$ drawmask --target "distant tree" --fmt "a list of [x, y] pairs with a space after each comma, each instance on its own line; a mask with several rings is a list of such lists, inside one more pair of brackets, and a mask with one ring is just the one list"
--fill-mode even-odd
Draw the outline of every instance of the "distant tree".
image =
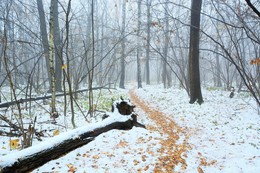
[[259, 17], [253, 13], [245, 6], [241, 5], [240, 1], [233, 3], [226, 2], [222, 4], [220, 9], [218, 1], [213, 1], [212, 5], [217, 13], [220, 17], [219, 21], [223, 24], [221, 29], [225, 35], [225, 39], [220, 38], [219, 40], [213, 37], [207, 33], [203, 31], [203, 33], [215, 43], [219, 46], [221, 52], [217, 52], [228, 62], [228, 69], [231, 66], [236, 70], [234, 74], [241, 82], [250, 93], [255, 100], [259, 109], [260, 101], [260, 93], [259, 84], [260, 80], [259, 76], [260, 73], [258, 61], [259, 53], [259, 43], [260, 45], [259, 31], [254, 29], [259, 25]]
[[147, 30], [146, 47], [146, 84], [150, 85], [150, 44], [151, 38], [150, 40], [151, 30], [151, 6], [152, 0], [147, 0], [146, 4], [147, 6]]
[[190, 103], [192, 104], [197, 101], [199, 104], [203, 104], [203, 100], [201, 91], [199, 61], [199, 57], [200, 29], [200, 14], [202, 2], [202, 0], [192, 0], [191, 9], [191, 17], [190, 36], [189, 59], [189, 75], [190, 99]]
[[138, 37], [137, 42], [137, 76], [138, 88], [142, 88], [141, 70], [140, 55], [140, 45], [141, 47], [140, 40], [140, 34], [141, 18], [141, 1], [143, 0], [138, 0], [138, 19], [137, 34]]
[[122, 32], [121, 36], [122, 34], [122, 38], [121, 47], [122, 47], [121, 52], [122, 50], [120, 62], [121, 71], [119, 87], [121, 88], [125, 88], [125, 55], [126, 57], [125, 52], [125, 29], [126, 13], [126, 0], [123, 0], [122, 9], [122, 31], [120, 32]]
[[58, 0], [51, 0], [51, 4], [53, 7], [53, 35], [54, 41], [55, 59], [55, 77], [56, 79], [55, 84], [56, 82], [55, 88], [56, 86], [56, 91], [61, 92], [62, 90], [62, 61], [63, 63], [62, 56], [62, 42], [60, 36], [60, 32], [58, 16], [59, 16], [58, 7]]
[[164, 39], [163, 58], [163, 69], [162, 76], [164, 87], [164, 88], [168, 88], [171, 87], [172, 83], [170, 73], [167, 69], [168, 69], [168, 63], [169, 65], [168, 58], [168, 51], [170, 38], [169, 31], [170, 33], [169, 26], [169, 21], [168, 6], [169, 0], [165, 0], [165, 22]]
[[51, 86], [51, 79], [50, 70], [49, 53], [49, 47], [48, 38], [46, 22], [45, 18], [45, 14], [43, 6], [42, 0], [37, 0], [37, 7], [39, 16], [40, 26], [41, 41], [43, 48], [45, 58], [46, 62], [47, 71], [48, 77], [49, 86]]

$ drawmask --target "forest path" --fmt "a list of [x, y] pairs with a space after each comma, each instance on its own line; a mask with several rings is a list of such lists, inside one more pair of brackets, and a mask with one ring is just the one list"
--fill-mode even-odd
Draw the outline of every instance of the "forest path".
[[158, 160], [155, 167], [154, 172], [157, 173], [167, 172], [168, 173], [175, 172], [176, 168], [180, 170], [184, 170], [188, 167], [185, 159], [187, 158], [187, 153], [191, 148], [187, 141], [190, 135], [187, 130], [177, 125], [175, 121], [164, 113], [157, 109], [153, 108], [147, 103], [136, 95], [134, 89], [131, 89], [129, 92], [130, 99], [136, 106], [145, 112], [146, 116], [155, 122], [155, 125], [148, 125], [147, 129], [152, 131], [156, 131], [160, 133], [160, 134], [165, 137], [160, 140], [161, 147], [160, 151], [161, 155]]

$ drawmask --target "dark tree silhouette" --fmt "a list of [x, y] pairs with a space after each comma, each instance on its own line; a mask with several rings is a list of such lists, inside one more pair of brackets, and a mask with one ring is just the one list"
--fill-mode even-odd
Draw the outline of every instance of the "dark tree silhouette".
[[192, 104], [197, 101], [200, 105], [201, 104], [203, 103], [202, 92], [201, 94], [200, 78], [199, 59], [199, 43], [200, 23], [200, 15], [202, 0], [194, 0], [192, 1], [191, 10], [191, 19], [190, 34], [189, 63], [189, 69], [190, 99], [190, 103]]

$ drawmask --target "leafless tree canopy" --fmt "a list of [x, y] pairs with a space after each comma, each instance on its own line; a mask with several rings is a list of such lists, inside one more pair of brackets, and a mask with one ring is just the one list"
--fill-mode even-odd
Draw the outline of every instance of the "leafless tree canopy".
[[[14, 98], [18, 95], [14, 90], [19, 89], [29, 98], [32, 91], [40, 94], [49, 92], [53, 94], [52, 112], [55, 112], [56, 92], [72, 92], [82, 88], [89, 88], [89, 115], [94, 109], [91, 88], [95, 87], [104, 86], [125, 88], [125, 85], [138, 81], [138, 87], [142, 88], [142, 82], [148, 84], [163, 83], [166, 89], [173, 86], [183, 88], [192, 96], [192, 76], [196, 75], [198, 80], [197, 84], [203, 86], [220, 87], [227, 90], [234, 86], [237, 91], [250, 92], [259, 105], [260, 67], [259, 63], [260, 51], [260, 32], [258, 28], [260, 23], [259, 2], [255, 0], [240, 0], [236, 1], [214, 0], [202, 1], [201, 9], [193, 9], [191, 1], [181, 0], [176, 1], [162, 0], [82, 0], [78, 1], [64, 0], [52, 0], [48, 1], [36, 0], [10, 0], [0, 2], [0, 34], [1, 38], [0, 51], [0, 102], [7, 101], [2, 89], [4, 87], [9, 87], [13, 90]], [[195, 13], [200, 15], [200, 26], [195, 26], [192, 22], [192, 17]], [[189, 60], [189, 56], [195, 52], [199, 63], [195, 64]], [[71, 109], [78, 94], [69, 94], [67, 99], [71, 100]], [[196, 42], [193, 42], [194, 30], [196, 29]], [[193, 69], [196, 65], [196, 71], [189, 71], [188, 68]]]

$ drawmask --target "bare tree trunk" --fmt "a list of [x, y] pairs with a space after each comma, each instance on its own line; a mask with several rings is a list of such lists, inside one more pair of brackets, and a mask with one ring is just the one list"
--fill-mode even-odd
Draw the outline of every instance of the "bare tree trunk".
[[[221, 69], [220, 65], [219, 54], [217, 54], [216, 57], [216, 86], [218, 87], [222, 87], [221, 76]], [[216, 45], [216, 52], [218, 52], [218, 45]]]
[[38, 13], [39, 15], [40, 24], [41, 40], [43, 47], [44, 54], [46, 62], [47, 71], [48, 77], [48, 81], [50, 87], [51, 85], [51, 79], [50, 70], [49, 53], [49, 45], [48, 40], [47, 27], [45, 18], [45, 14], [43, 6], [42, 0], [37, 0]]
[[[55, 96], [56, 91], [55, 78], [54, 61], [54, 40], [53, 36], [54, 34], [53, 29], [54, 31], [54, 27], [53, 22], [54, 24], [53, 17], [53, 12], [54, 8], [53, 6], [53, 2], [51, 3], [50, 12], [49, 30], [49, 59], [50, 65], [51, 83], [51, 91], [52, 95], [51, 104], [51, 115], [53, 118], [57, 118], [58, 116], [58, 114], [56, 110], [56, 94]], [[54, 0], [53, 0], [51, 1], [56, 1]]]
[[[216, 54], [216, 86], [218, 87], [222, 87], [221, 76], [221, 68], [220, 63], [219, 54]], [[217, 41], [219, 41], [220, 37], [219, 33], [217, 30], [218, 35], [217, 33]], [[219, 45], [216, 45], [216, 50], [214, 51], [218, 52], [219, 50]], [[221, 23], [217, 22], [217, 26], [220, 26], [220, 24]], [[217, 19], [219, 19], [219, 15], [217, 15]]]
[[92, 87], [93, 87], [94, 72], [95, 56], [95, 42], [94, 21], [94, 9], [95, 3], [94, 5], [94, 0], [92, 0], [91, 3], [91, 21], [92, 29], [91, 27], [92, 45], [92, 53], [90, 65], [88, 76], [89, 76], [88, 86], [89, 90], [89, 113], [92, 118], [94, 111], [94, 96]]
[[167, 12], [168, 8], [168, 5], [169, 1], [167, 0], [165, 2], [165, 20], [166, 24], [164, 37], [165, 37], [164, 45], [163, 58], [164, 56], [163, 65], [163, 69], [162, 76], [164, 87], [164, 88], [168, 88], [171, 87], [171, 80], [170, 73], [167, 69], [167, 64], [169, 64], [167, 56], [168, 56], [168, 50], [170, 37], [169, 36], [169, 23], [168, 10]]
[[99, 71], [99, 77], [98, 81], [99, 80], [98, 82], [100, 86], [101, 86], [104, 80], [103, 79], [103, 59], [102, 61], [104, 54], [104, 40], [105, 42], [104, 37], [104, 12], [105, 14], [104, 10], [102, 13], [101, 22], [102, 25], [101, 28], [102, 26], [101, 31], [101, 36], [100, 51], [100, 56]]
[[[69, 16], [71, 8], [71, 0], [69, 0], [66, 15], [66, 22], [66, 51], [67, 67], [67, 72], [68, 73], [63, 73], [67, 75], [66, 76], [68, 84], [70, 100], [71, 114], [71, 119], [72, 127], [74, 128], [76, 127], [74, 117], [75, 119], [74, 108], [74, 103], [72, 87], [71, 80], [70, 71], [70, 67], [69, 50], [69, 20]], [[65, 89], [64, 87], [64, 92], [66, 92]], [[65, 69], [63, 69], [64, 71], [65, 72]], [[67, 96], [65, 95], [64, 95], [65, 97]], [[66, 105], [66, 102], [65, 103]]]
[[191, 11], [191, 19], [190, 34], [190, 38], [189, 65], [189, 69], [190, 89], [190, 103], [192, 104], [197, 101], [200, 105], [201, 104], [203, 103], [202, 92], [201, 94], [200, 77], [199, 61], [199, 57], [200, 29], [200, 15], [202, 0], [192, 0]]
[[140, 55], [140, 34], [141, 18], [141, 0], [138, 0], [138, 22], [137, 37], [138, 35], [137, 42], [137, 78], [138, 88], [142, 88], [141, 70]]
[[122, 51], [120, 63], [121, 71], [120, 80], [119, 87], [124, 89], [125, 87], [125, 28], [126, 12], [126, 0], [123, 0], [122, 9], [122, 35], [121, 33], [122, 37], [122, 41], [121, 44], [122, 50], [120, 51]]
[[51, 3], [51, 4], [53, 7], [53, 35], [54, 41], [55, 59], [55, 73], [56, 83], [55, 87], [56, 91], [61, 92], [62, 90], [62, 54], [62, 42], [60, 37], [60, 33], [58, 17], [58, 0], [52, 0]]
[[150, 85], [150, 35], [151, 19], [151, 11], [150, 13], [151, 5], [151, 1], [153, 0], [147, 0], [147, 5], [146, 3], [147, 7], [147, 35], [146, 42], [147, 40], [146, 45], [146, 84], [149, 85]]
[[[18, 85], [17, 79], [18, 77], [18, 71], [16, 63], [15, 52], [16, 54], [15, 37], [15, 31], [14, 24], [13, 22], [9, 22], [10, 20], [10, 19], [7, 19], [7, 22], [10, 30], [9, 34], [10, 40], [11, 53], [13, 68], [13, 73], [14, 73], [13, 77], [14, 89], [15, 87], [15, 90]], [[12, 11], [11, 15], [11, 20], [14, 17]]]
[[[3, 44], [0, 44], [0, 57], [3, 57], [4, 48]], [[2, 74], [3, 74], [2, 66], [3, 62], [2, 64], [2, 58], [0, 58], [0, 74]], [[0, 1], [0, 8], [3, 9], [3, 1]], [[2, 75], [0, 77], [0, 83], [2, 83], [3, 77]], [[0, 94], [0, 100], [0, 104], [2, 101], [2, 94]], [[0, 93], [2, 92], [2, 85], [0, 85]], [[2, 22], [0, 22], [0, 28], [2, 28]], [[1, 29], [0, 31], [0, 35], [2, 35], [3, 34]]]

